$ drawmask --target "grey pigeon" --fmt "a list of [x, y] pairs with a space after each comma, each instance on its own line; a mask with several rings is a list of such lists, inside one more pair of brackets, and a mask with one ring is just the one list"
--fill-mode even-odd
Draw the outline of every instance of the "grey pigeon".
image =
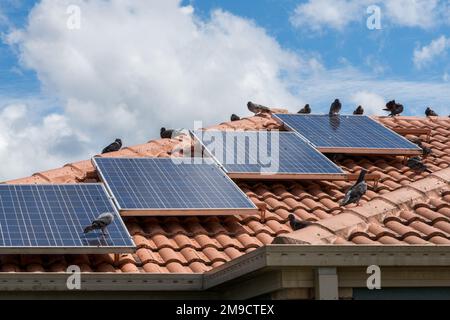
[[92, 231], [101, 229], [102, 233], [105, 234], [105, 231], [108, 225], [110, 225], [114, 219], [114, 215], [113, 214], [109, 212], [105, 212], [105, 213], [100, 214], [90, 225], [84, 228], [84, 233], [88, 233]]
[[102, 154], [111, 152], [120, 150], [122, 146], [122, 142], [121, 139], [116, 139], [115, 141], [106, 147], [102, 150]]
[[236, 121], [240, 120], [240, 117], [235, 114], [232, 114], [230, 118], [231, 121], [234, 122], [232, 121]]
[[354, 110], [353, 114], [356, 115], [363, 115], [364, 111], [363, 107], [360, 105]]
[[340, 99], [335, 99], [333, 103], [331, 104], [329, 112], [329, 115], [335, 115], [339, 114], [340, 111], [342, 106], [339, 100]]
[[386, 111], [390, 111], [390, 112], [389, 116], [393, 116], [398, 115], [402, 113], [404, 109], [403, 105], [395, 102], [395, 100], [391, 100], [393, 101], [389, 101], [386, 105], [386, 108], [382, 110]]
[[167, 129], [163, 127], [160, 130], [160, 137], [163, 139], [171, 139], [176, 137], [182, 134], [183, 134], [183, 132], [179, 130], [173, 129]]
[[254, 113], [255, 114], [265, 113], [269, 113], [270, 111], [271, 110], [267, 107], [259, 104], [252, 103], [254, 102], [249, 101], [247, 104], [248, 110]]
[[433, 116], [438, 116], [438, 114], [429, 107], [427, 107], [425, 111], [425, 115], [428, 117]]
[[309, 104], [306, 104], [303, 108], [298, 111], [299, 114], [309, 114], [311, 113], [311, 109]]
[[367, 190], [367, 185], [364, 179], [367, 172], [367, 170], [366, 169], [362, 169], [359, 176], [357, 181], [356, 182], [346, 193], [343, 199], [340, 204], [341, 206], [345, 206], [352, 203], [356, 203], [358, 206], [360, 200]]
[[426, 172], [430, 173], [433, 172], [429, 170], [427, 166], [423, 163], [420, 157], [412, 157], [407, 160], [407, 166], [414, 171], [419, 173]]
[[295, 230], [299, 230], [304, 228], [313, 224], [312, 222], [308, 221], [302, 221], [295, 219], [294, 215], [290, 213], [288, 217], [291, 228], [295, 231]]
[[386, 104], [385, 109], [382, 110], [386, 111], [390, 111], [394, 108], [396, 104], [395, 100], [392, 100], [387, 103]]

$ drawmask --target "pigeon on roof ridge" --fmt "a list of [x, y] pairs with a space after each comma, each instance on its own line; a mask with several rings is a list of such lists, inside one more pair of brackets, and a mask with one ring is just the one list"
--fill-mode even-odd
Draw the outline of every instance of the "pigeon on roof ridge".
[[311, 109], [309, 104], [306, 104], [303, 108], [298, 111], [297, 113], [302, 114], [309, 114], [311, 113]]
[[118, 151], [120, 150], [122, 146], [122, 142], [121, 139], [117, 138], [115, 141], [103, 149], [101, 153], [103, 153], [102, 154], [111, 152]]

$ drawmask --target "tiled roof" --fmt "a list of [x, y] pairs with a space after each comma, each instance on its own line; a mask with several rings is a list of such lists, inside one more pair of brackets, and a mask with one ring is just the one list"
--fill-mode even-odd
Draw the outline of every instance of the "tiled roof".
[[[416, 174], [406, 166], [402, 157], [379, 156], [346, 156], [335, 161], [348, 173], [358, 173], [362, 167], [381, 176], [376, 189], [371, 184], [359, 207], [340, 208], [338, 203], [351, 183], [343, 181], [262, 181], [256, 182], [242, 181], [237, 184], [256, 203], [267, 203], [266, 221], [262, 221], [260, 216], [190, 217], [133, 217], [124, 219], [137, 247], [136, 254], [122, 255], [116, 264], [113, 255], [62, 255], [58, 256], [28, 255], [0, 255], [0, 271], [63, 271], [71, 264], [79, 264], [82, 271], [107, 272], [192, 273], [201, 273], [221, 265], [254, 249], [272, 243], [276, 238], [275, 243], [338, 244], [450, 244], [450, 119], [442, 117], [401, 117], [396, 118], [378, 117], [378, 121], [391, 128], [431, 128], [431, 138], [427, 143], [425, 135], [421, 136], [425, 146], [431, 147], [435, 157], [428, 157], [425, 162], [433, 173]], [[62, 168], [35, 174], [27, 178], [15, 180], [7, 183], [65, 183], [98, 181], [98, 177], [90, 160], [68, 164]], [[169, 156], [173, 149], [180, 141], [176, 139], [152, 140], [145, 144], [125, 148], [107, 155], [120, 157]], [[239, 129], [250, 130], [262, 130], [279, 129], [279, 125], [268, 116], [263, 115], [220, 124], [214, 129], [227, 130]], [[293, 233], [286, 219], [291, 212], [299, 219], [315, 221], [314, 225]]]

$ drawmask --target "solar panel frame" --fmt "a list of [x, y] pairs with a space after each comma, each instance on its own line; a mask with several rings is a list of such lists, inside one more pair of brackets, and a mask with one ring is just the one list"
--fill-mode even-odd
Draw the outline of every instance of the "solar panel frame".
[[[211, 207], [207, 208], [203, 207], [196, 207], [182, 208], [178, 207], [154, 208], [150, 207], [132, 208], [122, 205], [120, 199], [115, 195], [114, 188], [108, 180], [99, 163], [105, 159], [126, 160], [145, 161], [143, 160], [162, 161], [172, 160], [175, 158], [165, 158], [159, 157], [151, 158], [147, 157], [143, 158], [121, 157], [122, 158], [102, 157], [93, 157], [92, 161], [100, 177], [117, 208], [122, 216], [203, 216], [226, 215], [237, 215], [256, 214], [260, 211], [251, 200], [227, 175], [223, 173], [219, 166], [212, 160], [205, 164], [205, 159], [191, 159], [194, 163], [211, 165], [210, 166], [216, 169], [221, 175], [236, 192], [236, 195], [240, 194], [247, 204], [247, 207]], [[186, 158], [179, 158], [180, 161], [186, 161]]]
[[[14, 215], [18, 218], [18, 213], [14, 212], [6, 212], [4, 204], [4, 200], [1, 199], [2, 189], [15, 188], [23, 189], [28, 188], [33, 189], [45, 189], [60, 188], [61, 198], [51, 196], [44, 190], [35, 190], [36, 194], [32, 194], [35, 201], [30, 200], [22, 190], [14, 193], [20, 205], [23, 217], [27, 214], [29, 219], [35, 221], [30, 214], [30, 208], [35, 203], [37, 208], [41, 209], [46, 214], [36, 213], [42, 222], [46, 219], [49, 224], [44, 226], [48, 228], [58, 230], [58, 228], [74, 228], [77, 226], [71, 225], [58, 226], [50, 224], [53, 218], [55, 224], [60, 219], [55, 219], [55, 213], [50, 212], [49, 208], [58, 204], [61, 208], [66, 207], [68, 212], [61, 212], [64, 221], [74, 220], [75, 213], [69, 209], [75, 210], [75, 199], [70, 199], [66, 202], [61, 201], [64, 195], [69, 197], [71, 190], [63, 190], [69, 187], [73, 187], [87, 190], [77, 191], [77, 196], [89, 194], [93, 197], [101, 195], [105, 198], [97, 201], [103, 201], [105, 210], [97, 213], [87, 207], [88, 202], [82, 204], [87, 211], [82, 213], [90, 214], [88, 217], [77, 214], [77, 219], [80, 224], [78, 233], [71, 233], [72, 240], [79, 241], [86, 241], [88, 245], [69, 245], [65, 243], [58, 245], [0, 245], [0, 254], [110, 254], [131, 253], [135, 252], [136, 246], [113, 202], [108, 194], [104, 185], [100, 183], [70, 183], [68, 184], [0, 184], [0, 241], [5, 241], [5, 233], [3, 229], [11, 230], [12, 225], [8, 223], [2, 224], [7, 220], [6, 215]], [[113, 222], [106, 231], [107, 235], [102, 235], [99, 230], [86, 234], [83, 233], [83, 228], [90, 224], [97, 216], [104, 212], [110, 212], [114, 214], [115, 218]], [[120, 245], [114, 245], [111, 236], [116, 236], [116, 231], [122, 235]], [[92, 190], [88, 190], [91, 186], [99, 187], [99, 193], [92, 194]], [[64, 239], [56, 239], [54, 233], [47, 235], [53, 237], [55, 241], [64, 241]], [[19, 196], [24, 199], [28, 198], [24, 205], [19, 200]], [[37, 225], [33, 223], [28, 230], [33, 229], [33, 233]], [[29, 241], [39, 241], [39, 239], [35, 239], [28, 237]], [[45, 194], [45, 201], [42, 200], [42, 194]], [[40, 198], [40, 202], [36, 199], [37, 194]], [[96, 243], [94, 246], [88, 243]], [[22, 218], [25, 224], [25, 217]], [[30, 235], [29, 230], [26, 235]], [[14, 240], [10, 238], [10, 243]], [[54, 217], [49, 218], [50, 214]]]
[[247, 134], [255, 134], [266, 133], [270, 134], [276, 132], [282, 136], [291, 136], [296, 138], [300, 142], [308, 149], [306, 152], [314, 152], [314, 156], [317, 156], [317, 159], [322, 159], [331, 168], [335, 169], [335, 172], [314, 172], [288, 171], [266, 172], [256, 171], [232, 170], [240, 165], [231, 165], [221, 162], [209, 149], [207, 145], [199, 135], [203, 131], [199, 130], [196, 131], [192, 130], [190, 132], [194, 139], [198, 141], [208, 156], [218, 163], [231, 179], [248, 179], [279, 180], [318, 180], [322, 179], [335, 180], [340, 180], [345, 178], [345, 174], [342, 169], [321, 153], [314, 147], [303, 137], [294, 132], [272, 131], [231, 131], [209, 130], [204, 132], [224, 134], [225, 132], [233, 134], [238, 134], [242, 133]]
[[383, 130], [390, 135], [390, 137], [398, 140], [405, 144], [410, 146], [409, 148], [391, 147], [383, 147], [380, 143], [380, 147], [360, 147], [328, 145], [322, 145], [316, 144], [303, 133], [295, 128], [297, 127], [285, 119], [287, 116], [292, 117], [314, 117], [329, 118], [329, 115], [309, 114], [272, 114], [273, 119], [282, 124], [285, 128], [294, 132], [301, 136], [308, 141], [321, 152], [326, 153], [362, 154], [399, 155], [420, 155], [422, 152], [419, 147], [391, 129], [383, 125], [370, 117], [362, 115], [338, 115], [339, 122], [343, 117], [348, 118], [367, 119], [370, 123], [375, 125], [377, 130]]

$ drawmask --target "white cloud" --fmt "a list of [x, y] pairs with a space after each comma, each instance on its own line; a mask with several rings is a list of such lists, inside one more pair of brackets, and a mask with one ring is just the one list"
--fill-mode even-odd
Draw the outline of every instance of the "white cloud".
[[415, 66], [420, 69], [425, 65], [432, 61], [437, 57], [445, 53], [445, 52], [450, 46], [450, 38], [446, 38], [443, 34], [442, 36], [430, 42], [430, 44], [418, 49], [415, 49], [413, 59]]
[[371, 92], [365, 91], [358, 91], [350, 97], [350, 101], [352, 101], [355, 105], [355, 107], [359, 105], [363, 106], [365, 114], [369, 115], [376, 114], [380, 114], [382, 109], [385, 105], [385, 99], [381, 96], [377, 94]]
[[292, 24], [297, 27], [300, 27], [317, 31], [321, 30], [325, 26], [339, 30], [341, 30], [350, 23], [362, 19], [363, 15], [361, 9], [364, 5], [360, 1], [336, 0], [332, 1], [326, 0], [310, 0], [306, 3], [303, 3], [298, 5], [290, 19]]
[[[200, 20], [191, 9], [181, 9], [179, 1], [118, 0], [102, 1], [74, 0], [42, 0], [32, 11], [25, 29], [12, 31], [6, 39], [17, 50], [22, 65], [36, 71], [46, 94], [64, 107], [56, 113], [38, 103], [26, 102], [6, 103], [0, 95], [0, 161], [0, 180], [16, 178], [38, 171], [60, 166], [67, 162], [87, 159], [116, 138], [122, 138], [127, 146], [158, 137], [160, 126], [181, 128], [192, 126], [194, 120], [202, 120], [205, 126], [228, 120], [230, 113], [247, 116], [246, 101], [251, 100], [296, 111], [306, 102], [311, 103], [315, 112], [326, 112], [333, 98], [338, 97], [343, 101], [345, 113], [350, 113], [361, 100], [368, 112], [381, 113], [376, 107], [380, 101], [395, 98], [404, 103], [410, 114], [429, 104], [433, 105], [438, 113], [446, 108], [441, 101], [450, 101], [450, 91], [446, 83], [428, 83], [394, 80], [380, 80], [366, 76], [348, 66], [328, 71], [320, 62], [320, 57], [298, 55], [284, 49], [260, 27], [247, 20], [222, 11], [215, 11], [208, 21]], [[68, 4], [79, 4], [82, 10], [81, 30], [69, 30], [66, 26], [66, 9]]]
[[[343, 104], [342, 113], [350, 113], [355, 109], [357, 101], [361, 101], [369, 106], [370, 111], [374, 114], [383, 115], [387, 114], [379, 107], [382, 98], [385, 101], [394, 99], [403, 104], [405, 108], [404, 115], [422, 115], [426, 106], [432, 105], [434, 110], [439, 114], [444, 114], [448, 113], [448, 105], [450, 101], [450, 92], [448, 83], [441, 82], [425, 81], [409, 81], [389, 78], [379, 79], [373, 76], [369, 76], [352, 67], [343, 67], [336, 69], [329, 69], [317, 74], [313, 77], [297, 79], [294, 85], [299, 88], [299, 93], [305, 101], [311, 104], [314, 112], [327, 112], [330, 105], [334, 98], [339, 98]], [[373, 98], [373, 104], [364, 102], [363, 97], [367, 98], [366, 102]], [[364, 91], [366, 94], [359, 93]]]
[[446, 0], [442, 1], [436, 0], [384, 0], [385, 4], [386, 12], [390, 21], [394, 24], [409, 27], [414, 27], [429, 28], [441, 22], [439, 21], [441, 12], [440, 12], [444, 5]]
[[[303, 61], [296, 55], [285, 50], [261, 28], [249, 21], [222, 11], [215, 11], [209, 20], [201, 21], [193, 13], [192, 7], [180, 8], [180, 1], [114, 0], [109, 1], [65, 0], [57, 1], [43, 0], [31, 11], [26, 29], [12, 31], [7, 38], [8, 43], [17, 49], [23, 66], [35, 70], [46, 92], [56, 95], [64, 106], [62, 114], [68, 126], [86, 135], [84, 152], [75, 158], [87, 158], [91, 155], [87, 151], [98, 150], [117, 137], [121, 137], [126, 145], [141, 143], [157, 137], [161, 126], [172, 127], [192, 127], [194, 120], [202, 120], [206, 126], [228, 120], [231, 113], [247, 115], [246, 102], [252, 100], [272, 105], [300, 105], [303, 101], [289, 92], [289, 79], [293, 74], [304, 73], [321, 66], [313, 59]], [[66, 26], [68, 4], [78, 4], [81, 9], [81, 30], [69, 30]], [[16, 172], [28, 173], [30, 164], [16, 163]], [[3, 150], [4, 154], [20, 153], [20, 143]], [[39, 147], [49, 150], [54, 141], [44, 140]], [[34, 163], [35, 168], [48, 168], [50, 163]], [[3, 176], [12, 177], [3, 165]], [[73, 161], [74, 157], [68, 155], [61, 161]], [[42, 131], [54, 128], [40, 124]]]
[[308, 30], [319, 31], [328, 28], [342, 31], [347, 26], [352, 23], [365, 20], [370, 16], [365, 11], [369, 5], [379, 5], [381, 9], [381, 18], [382, 24], [387, 23], [398, 26], [405, 27], [417, 27], [426, 29], [449, 22], [450, 13], [448, 0], [381, 0], [377, 1], [367, 0], [309, 0], [305, 3], [299, 4], [294, 11], [290, 19], [292, 24], [296, 27]]
[[18, 178], [25, 174], [30, 174], [37, 168], [49, 168], [59, 166], [69, 155], [75, 160], [84, 152], [86, 152], [83, 136], [75, 132], [69, 125], [65, 117], [58, 114], [49, 114], [39, 119], [32, 116], [33, 112], [29, 106], [22, 104], [12, 104], [4, 107], [0, 112], [0, 144], [0, 160], [2, 167], [0, 174], [0, 180]]

